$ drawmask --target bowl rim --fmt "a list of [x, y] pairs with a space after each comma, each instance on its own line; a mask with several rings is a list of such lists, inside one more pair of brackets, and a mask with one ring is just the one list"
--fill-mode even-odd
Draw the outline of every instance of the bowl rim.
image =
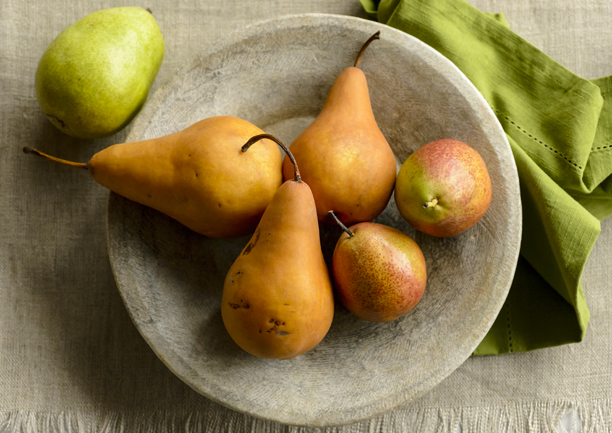
[[[106, 214], [107, 246], [113, 276], [123, 302], [130, 317], [140, 334], [158, 357], [178, 378], [201, 395], [230, 409], [262, 419], [289, 425], [316, 427], [330, 427], [350, 424], [385, 414], [408, 403], [431, 389], [449, 375], [469, 357], [485, 336], [500, 312], [510, 289], [520, 250], [522, 231], [522, 209], [517, 169], [507, 137], [495, 114], [484, 98], [464, 74], [448, 59], [431, 47], [411, 35], [383, 24], [357, 17], [318, 13], [307, 13], [279, 17], [256, 22], [232, 33], [208, 47], [191, 62], [180, 68], [149, 97], [149, 101], [162, 98], [180, 78], [181, 74], [203, 62], [208, 57], [250, 38], [258, 36], [264, 28], [280, 30], [312, 26], [326, 20], [328, 25], [349, 26], [354, 30], [382, 31], [385, 38], [403, 39], [429, 53], [435, 61], [453, 71], [456, 84], [466, 90], [480, 102], [481, 114], [488, 116], [489, 127], [497, 130], [502, 148], [496, 150], [497, 157], [501, 153], [507, 156], [502, 172], [507, 185], [514, 193], [507, 196], [515, 198], [515, 202], [508, 205], [509, 219], [513, 221], [505, 238], [513, 241], [511, 248], [505, 255], [509, 269], [496, 281], [503, 280], [499, 290], [501, 294], [477, 330], [470, 334], [468, 348], [461, 356], [459, 362], [427, 378], [417, 392], [405, 389], [352, 411], [330, 411], [309, 415], [281, 412], [227, 401], [214, 392], [221, 391], [207, 382], [207, 389], [189, 378], [188, 372], [196, 372], [185, 360], [172, 351], [160, 351], [154, 328], [138, 317], [141, 312], [131, 308], [132, 294], [120, 285], [120, 271], [116, 268], [117, 252], [111, 234], [111, 204], [114, 193], [110, 193]], [[132, 137], [148, 125], [145, 119], [147, 109], [154, 105], [149, 102], [131, 125], [125, 141], [130, 143]]]

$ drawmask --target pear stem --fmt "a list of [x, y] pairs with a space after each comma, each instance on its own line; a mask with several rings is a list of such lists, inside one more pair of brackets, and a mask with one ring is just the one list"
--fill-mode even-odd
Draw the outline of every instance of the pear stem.
[[23, 148], [24, 153], [29, 154], [33, 154], [55, 162], [56, 162], [76, 168], [81, 169], [88, 170], [88, 167], [86, 163], [82, 163], [74, 162], [54, 157], [44, 153], [36, 149], [27, 146]]
[[425, 208], [433, 207], [437, 205], [438, 203], [438, 199], [434, 197], [431, 201], [425, 203], [423, 206]]
[[349, 236], [349, 237], [353, 237], [354, 235], [354, 233], [341, 222], [335, 214], [333, 210], [330, 210], [328, 213], [335, 219], [337, 223]]
[[268, 139], [273, 141], [281, 147], [285, 152], [294, 166], [294, 182], [300, 182], [302, 181], [297, 163], [294, 157], [287, 147], [277, 138], [269, 134], [259, 134], [251, 138], [242, 146], [241, 151], [245, 152], [256, 142], [264, 139]]
[[372, 41], [380, 39], [380, 31], [378, 31], [368, 39], [364, 44], [358, 54], [354, 64], [354, 67], [358, 67], [359, 65], [363, 54]]

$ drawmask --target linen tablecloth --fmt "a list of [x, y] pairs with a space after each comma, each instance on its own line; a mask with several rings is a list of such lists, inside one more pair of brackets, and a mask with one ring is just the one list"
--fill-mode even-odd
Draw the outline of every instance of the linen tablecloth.
[[[43, 51], [61, 30], [83, 16], [101, 8], [129, 5], [119, 1], [94, 2], [90, 0], [23, 2], [0, 0], [0, 323], [0, 432], [25, 431], [228, 431], [232, 432], [303, 431], [298, 428], [259, 420], [225, 408], [197, 394], [175, 377], [150, 349], [130, 321], [114, 283], [106, 250], [105, 214], [108, 192], [80, 172], [25, 156], [21, 150], [26, 144], [68, 159], [85, 161], [98, 150], [125, 139], [126, 131], [104, 140], [84, 141], [70, 138], [55, 130], [38, 108], [34, 88], [34, 70]], [[567, 412], [579, 415], [583, 432], [612, 431], [612, 220], [603, 220], [602, 230], [583, 274], [583, 290], [592, 315], [584, 342], [533, 352], [471, 358], [429, 393], [390, 414], [338, 429], [347, 432], [383, 431], [455, 431], [459, 424], [464, 432], [517, 431], [553, 431]], [[608, 0], [514, 0], [470, 0], [473, 5], [486, 12], [504, 12], [512, 30], [585, 79], [612, 75], [612, 3]], [[165, 37], [166, 55], [153, 89], [171, 77], [180, 67], [228, 33], [261, 20], [289, 14], [316, 12], [366, 17], [358, 0], [285, 0], [205, 2], [151, 0], [142, 6], [151, 8]]]

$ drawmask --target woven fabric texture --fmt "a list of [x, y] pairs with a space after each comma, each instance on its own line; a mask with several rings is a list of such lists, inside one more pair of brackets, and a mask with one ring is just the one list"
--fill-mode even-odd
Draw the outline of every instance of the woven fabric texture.
[[[0, 432], [27, 431], [135, 431], [276, 432], [309, 430], [267, 422], [234, 412], [197, 394], [175, 377], [146, 344], [131, 322], [115, 286], [107, 256], [105, 218], [108, 192], [78, 170], [71, 170], [23, 155], [23, 146], [32, 146], [64, 158], [83, 162], [99, 150], [126, 137], [125, 131], [107, 139], [84, 141], [67, 137], [55, 129], [38, 109], [34, 87], [34, 73], [41, 54], [57, 34], [72, 22], [100, 8], [127, 5], [117, 0], [97, 2], [91, 0], [23, 2], [0, 0], [0, 234]], [[592, 317], [583, 342], [531, 352], [471, 358], [428, 394], [385, 416], [337, 429], [344, 432], [391, 431], [454, 432], [459, 424], [465, 432], [515, 431], [520, 432], [552, 432], [568, 410], [582, 418], [582, 432], [612, 432], [612, 224], [609, 219], [602, 222], [601, 231], [582, 276], [583, 291]], [[504, 12], [511, 29], [579, 76], [589, 79], [612, 74], [612, 4], [607, 0], [552, 0], [545, 2], [537, 0], [470, 0], [473, 5], [488, 13]], [[220, 2], [151, 0], [145, 6], [152, 10], [166, 39], [166, 55], [153, 89], [171, 77], [178, 68], [228, 33], [261, 20], [295, 13], [318, 12], [367, 17], [358, 0], [231, 0]]]

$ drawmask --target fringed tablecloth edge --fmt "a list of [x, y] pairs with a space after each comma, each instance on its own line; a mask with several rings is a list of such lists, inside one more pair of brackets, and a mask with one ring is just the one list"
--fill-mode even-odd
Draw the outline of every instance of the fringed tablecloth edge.
[[84, 413], [66, 411], [57, 413], [20, 410], [0, 411], [0, 433], [26, 432], [31, 433], [68, 433], [79, 432], [106, 433], [125, 432], [142, 433], [179, 431], [187, 433], [194, 432], [215, 433], [219, 432], [296, 433], [315, 432], [319, 433], [406, 432], [410, 431], [455, 433], [460, 424], [462, 433], [504, 433], [542, 433], [563, 432], [561, 421], [566, 416], [572, 424], [580, 423], [580, 433], [612, 432], [612, 399], [597, 399], [584, 402], [564, 400], [558, 401], [512, 402], [501, 405], [440, 408], [412, 406], [397, 410], [373, 419], [345, 426], [318, 428], [285, 425], [259, 419], [223, 408], [177, 413], [164, 410], [138, 411], [96, 411]]

